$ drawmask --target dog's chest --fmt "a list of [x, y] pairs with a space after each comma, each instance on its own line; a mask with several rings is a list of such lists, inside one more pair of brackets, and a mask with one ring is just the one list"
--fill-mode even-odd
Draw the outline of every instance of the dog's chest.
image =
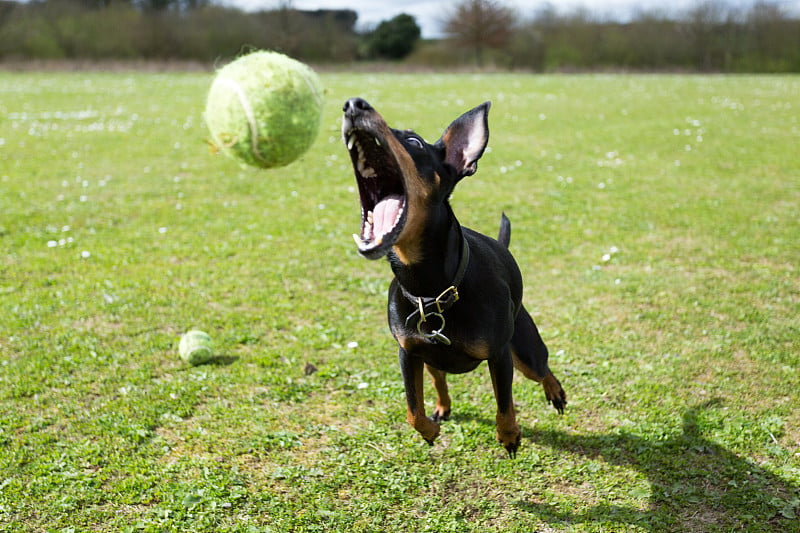
[[419, 357], [427, 364], [448, 373], [458, 374], [472, 371], [483, 361], [490, 357], [490, 352], [487, 345], [479, 342], [472, 344], [460, 341], [455, 342], [449, 346], [439, 343], [433, 343], [427, 340], [411, 336], [413, 337], [397, 337], [398, 344], [412, 357]]

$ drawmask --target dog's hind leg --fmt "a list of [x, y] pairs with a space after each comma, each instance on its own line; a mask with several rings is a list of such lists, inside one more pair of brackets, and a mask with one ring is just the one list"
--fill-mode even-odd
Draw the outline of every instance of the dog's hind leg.
[[550, 370], [548, 366], [548, 350], [540, 335], [534, 321], [522, 305], [515, 321], [515, 328], [511, 343], [514, 366], [528, 378], [537, 382], [542, 383], [547, 400], [562, 414], [567, 401], [565, 393], [560, 383]]

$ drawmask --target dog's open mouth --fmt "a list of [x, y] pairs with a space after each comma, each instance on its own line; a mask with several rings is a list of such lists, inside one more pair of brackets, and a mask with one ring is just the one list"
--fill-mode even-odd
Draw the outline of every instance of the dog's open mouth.
[[402, 173], [394, 156], [383, 139], [368, 131], [356, 127], [344, 132], [344, 139], [351, 158], [358, 186], [361, 205], [361, 233], [353, 235], [359, 251], [364, 256], [370, 259], [376, 259], [385, 255], [396, 241], [402, 231], [406, 218], [406, 196]]

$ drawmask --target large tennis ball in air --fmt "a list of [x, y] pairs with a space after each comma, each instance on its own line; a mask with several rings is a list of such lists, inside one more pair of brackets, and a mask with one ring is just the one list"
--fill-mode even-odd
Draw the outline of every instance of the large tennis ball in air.
[[293, 162], [308, 150], [317, 136], [321, 120], [323, 92], [318, 75], [305, 64], [277, 52], [257, 51], [241, 57], [218, 70], [207, 97], [205, 119], [211, 133], [213, 144], [224, 153], [250, 165], [265, 168], [281, 167]]

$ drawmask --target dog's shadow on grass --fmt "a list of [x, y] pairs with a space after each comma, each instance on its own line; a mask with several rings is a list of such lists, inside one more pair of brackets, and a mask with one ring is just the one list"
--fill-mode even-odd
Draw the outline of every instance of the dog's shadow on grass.
[[[599, 494], [594, 500], [609, 500], [580, 511], [570, 511], [534, 500], [516, 500], [512, 505], [552, 525], [569, 526], [582, 523], [602, 524], [614, 530], [635, 527], [645, 531], [711, 531], [722, 530], [773, 531], [800, 531], [798, 523], [800, 488], [702, 436], [701, 412], [719, 403], [712, 400], [684, 412], [682, 432], [671, 436], [648, 438], [625, 433], [593, 433], [579, 434], [548, 430], [525, 429], [522, 434], [530, 436], [534, 443], [580, 456], [639, 471], [648, 479], [649, 491], [640, 488], [642, 498], [649, 498], [648, 504], [640, 507], [614, 503], [614, 493], [626, 496], [625, 492], [631, 488], [616, 484], [611, 487], [593, 487], [590, 481], [563, 479], [562, 486], [577, 485], [580, 491], [590, 491]], [[525, 460], [523, 453], [516, 460]], [[577, 468], [576, 477], [582, 476]]]
[[195, 367], [212, 366], [229, 366], [233, 364], [239, 360], [239, 356], [231, 355], [227, 355], [222, 354], [213, 356], [208, 360], [203, 362], [195, 365], [188, 365], [187, 368]]
[[229, 366], [239, 360], [239, 356], [231, 355], [224, 355], [220, 354], [213, 357], [208, 363], [209, 364], [215, 366]]

